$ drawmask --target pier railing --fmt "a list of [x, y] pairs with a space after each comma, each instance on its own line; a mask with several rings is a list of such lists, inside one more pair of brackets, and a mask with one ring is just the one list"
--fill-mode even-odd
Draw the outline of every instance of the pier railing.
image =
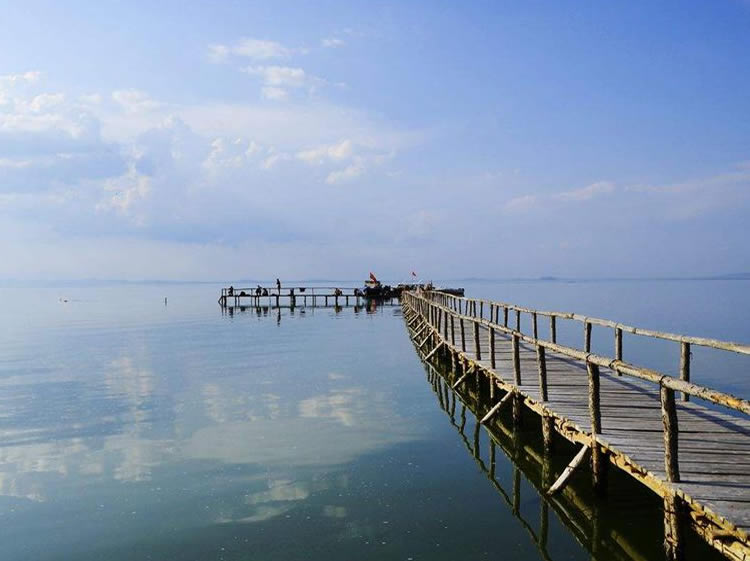
[[280, 307], [282, 299], [286, 303], [284, 307], [307, 306], [308, 302], [313, 306], [329, 306], [329, 302], [336, 306], [360, 305], [365, 297], [363, 290], [356, 288], [328, 287], [324, 286], [283, 286], [280, 290], [277, 286], [269, 287], [258, 286], [254, 287], [223, 287], [217, 303], [224, 307], [260, 306], [262, 302], [269, 306]]
[[[609, 320], [585, 316], [580, 314], [537, 310], [506, 303], [455, 296], [435, 291], [424, 291], [420, 294], [428, 301], [458, 313], [470, 321], [477, 320], [498, 331], [506, 333], [524, 342], [560, 353], [572, 358], [610, 369], [618, 374], [632, 376], [665, 386], [669, 389], [682, 392], [687, 401], [690, 395], [750, 414], [750, 402], [746, 400], [690, 382], [691, 360], [691, 345], [699, 346], [741, 354], [750, 355], [750, 345], [707, 338], [674, 334], [635, 327]], [[680, 379], [659, 371], [629, 363], [623, 360], [623, 333], [680, 343]], [[583, 341], [582, 350], [557, 343], [557, 319], [574, 320], [582, 325]], [[612, 328], [614, 337], [613, 356], [609, 357], [591, 353], [592, 329], [593, 325]], [[549, 318], [549, 339], [539, 338], [538, 317]], [[523, 333], [521, 317], [524, 313], [531, 319], [532, 333]], [[515, 326], [509, 324], [509, 312], [514, 312]]]
[[[683, 551], [680, 523], [685, 507], [689, 506], [694, 527], [710, 544], [733, 559], [750, 559], [750, 548], [747, 532], [725, 516], [746, 520], [743, 480], [739, 481], [730, 474], [715, 471], [713, 452], [696, 466], [695, 438], [710, 439], [725, 435], [737, 435], [733, 440], [718, 442], [714, 450], [725, 450], [736, 461], [744, 459], [747, 449], [741, 435], [748, 435], [746, 416], [750, 415], [750, 401], [689, 381], [690, 345], [698, 345], [726, 352], [750, 354], [750, 346], [711, 339], [678, 335], [637, 328], [606, 320], [559, 312], [546, 312], [499, 302], [461, 297], [436, 291], [415, 290], [402, 292], [401, 298], [408, 329], [418, 352], [426, 362], [442, 349], [444, 360], [450, 359], [456, 375], [455, 389], [473, 373], [485, 375], [490, 381], [490, 399], [494, 402], [494, 388], [498, 387], [507, 393], [493, 405], [480, 423], [487, 422], [506, 403], [513, 404], [513, 426], [520, 426], [522, 404], [541, 416], [545, 447], [550, 446], [553, 429], [569, 440], [584, 445], [547, 492], [552, 494], [561, 490], [590, 451], [592, 482], [595, 490], [603, 490], [605, 469], [610, 461], [659, 494], [664, 500], [665, 546], [671, 559], [680, 559]], [[622, 440], [622, 430], [650, 427], [649, 406], [639, 408], [645, 416], [632, 415], [625, 421], [619, 418], [618, 432], [603, 432], [602, 382], [612, 391], [614, 378], [600, 376], [600, 367], [617, 376], [625, 376], [651, 383], [629, 390], [634, 398], [648, 394], [659, 402], [661, 429], [647, 428], [638, 439]], [[680, 377], [623, 361], [622, 336], [624, 332], [679, 343], [681, 360]], [[556, 320], [561, 318], [579, 321], [583, 329], [583, 350], [557, 342]], [[591, 352], [591, 331], [594, 324], [614, 330], [614, 356], [605, 356]], [[574, 364], [582, 365], [587, 382], [580, 397], [570, 393], [561, 402], [559, 395], [549, 395], [550, 386], [556, 392], [565, 376], [576, 375], [579, 370]], [[678, 409], [692, 440], [687, 453], [690, 475], [680, 483]], [[725, 414], [687, 403], [677, 407], [675, 391], [704, 400], [740, 414], [735, 424]], [[663, 442], [663, 471], [652, 464], [653, 444]], [[540, 337], [538, 322], [540, 316], [550, 319], [549, 339]], [[507, 359], [508, 350], [510, 355], [508, 378], [497, 369], [498, 361]], [[523, 330], [522, 313], [531, 317], [531, 329]], [[522, 355], [536, 363], [531, 373], [527, 361], [522, 373]], [[554, 384], [548, 384], [547, 359], [555, 361], [549, 375]], [[713, 494], [706, 497], [701, 485], [712, 484]], [[705, 501], [722, 504], [717, 511]], [[580, 424], [581, 414], [588, 418], [585, 425]], [[561, 358], [569, 367], [560, 369]], [[685, 489], [700, 494], [693, 498]], [[512, 311], [515, 322], [508, 321]]]
[[[466, 351], [465, 325], [472, 326], [474, 354], [477, 360], [482, 360], [479, 332], [480, 325], [489, 330], [489, 363], [493, 369], [496, 364], [494, 334], [498, 332], [508, 335], [512, 341], [513, 383], [517, 387], [522, 384], [519, 345], [522, 341], [536, 349], [540, 395], [543, 402], [547, 400], [546, 350], [585, 363], [589, 381], [589, 401], [592, 441], [596, 441], [596, 435], [601, 433], [601, 411], [599, 391], [600, 366], [613, 372], [651, 382], [659, 387], [664, 429], [665, 469], [668, 482], [680, 482], [678, 455], [678, 423], [674, 392], [677, 391], [750, 415], [750, 401], [653, 370], [622, 361], [621, 335], [617, 335], [619, 330], [675, 341], [693, 343], [750, 355], [750, 348], [743, 345], [693, 337], [688, 337], [633, 328], [613, 322], [571, 314], [544, 312], [502, 303], [456, 296], [434, 291], [410, 291], [402, 294], [402, 299], [421, 314], [436, 334], [448, 343], [448, 321], [459, 321], [461, 350]], [[551, 327], [551, 340], [539, 339], [536, 319], [541, 315], [550, 316], [553, 327], [555, 318], [577, 319], [584, 324], [584, 351], [556, 343], [555, 328]], [[615, 357], [608, 357], [590, 353], [591, 327], [594, 323], [614, 327], [616, 335]], [[532, 317], [532, 334], [521, 331], [520, 313], [529, 313]], [[510, 310], [516, 313], [515, 328], [508, 325], [507, 315]], [[489, 317], [484, 317], [484, 306], [488, 307]], [[502, 324], [498, 318], [502, 310]], [[451, 338], [455, 337], [455, 332], [451, 329]], [[683, 351], [683, 361], [688, 359]]]

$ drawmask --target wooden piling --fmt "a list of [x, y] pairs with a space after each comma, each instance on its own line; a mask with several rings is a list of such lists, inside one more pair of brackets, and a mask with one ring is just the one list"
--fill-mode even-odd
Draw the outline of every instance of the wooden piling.
[[543, 346], [539, 345], [536, 346], [539, 380], [540, 398], [543, 402], [548, 400], [547, 374], [546, 367], [546, 363], [545, 350]]
[[663, 425], [665, 460], [665, 470], [668, 482], [679, 482], [680, 478], [678, 452], [678, 423], [676, 407], [674, 395], [674, 390], [661, 385], [660, 390], [661, 414]]
[[479, 361], [481, 360], [481, 350], [479, 334], [479, 323], [475, 320], [473, 323], [473, 328], [474, 344], [476, 360]]
[[519, 337], [517, 334], [513, 334], [512, 339], [512, 357], [514, 377], [514, 381], [517, 386], [521, 386], [521, 371], [520, 364], [519, 341]]
[[[681, 347], [680, 379], [686, 382], [690, 382], [691, 351], [689, 342], [682, 342]], [[682, 401], [689, 401], [689, 394], [682, 392]]]
[[491, 326], [488, 330], [489, 347], [490, 359], [490, 364], [492, 369], [496, 368], [495, 340], [495, 330]]
[[622, 343], [623, 333], [621, 328], [617, 327], [615, 330], [615, 360], [622, 360], [623, 354], [622, 348], [623, 350]]
[[605, 480], [606, 459], [603, 456], [602, 450], [596, 440], [596, 435], [601, 433], [600, 381], [599, 366], [593, 363], [587, 361], [587, 367], [589, 382], [589, 406], [591, 430], [592, 435], [591, 452], [592, 482], [595, 491], [599, 493], [604, 492]]

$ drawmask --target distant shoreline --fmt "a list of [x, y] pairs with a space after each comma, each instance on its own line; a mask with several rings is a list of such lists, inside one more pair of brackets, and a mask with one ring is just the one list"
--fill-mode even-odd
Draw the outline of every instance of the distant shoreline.
[[[486, 282], [490, 283], [527, 282], [562, 283], [607, 282], [702, 281], [750, 281], [750, 272], [733, 274], [706, 276], [620, 277], [559, 277], [555, 276], [498, 278], [483, 277], [439, 278], [431, 279], [437, 283]], [[72, 286], [123, 285], [176, 285], [189, 284], [254, 286], [258, 284], [265, 285], [275, 285], [275, 279], [241, 279], [219, 280], [184, 280], [146, 279], [135, 280], [115, 279], [52, 279], [48, 280], [34, 279], [30, 280], [18, 279], [0, 279], [0, 287], [23, 287], [56, 286], [67, 285]], [[362, 279], [292, 279], [283, 281], [283, 284], [294, 285], [309, 283], [351, 284], [357, 286], [364, 284]], [[383, 282], [394, 284], [401, 281], [387, 280]]]

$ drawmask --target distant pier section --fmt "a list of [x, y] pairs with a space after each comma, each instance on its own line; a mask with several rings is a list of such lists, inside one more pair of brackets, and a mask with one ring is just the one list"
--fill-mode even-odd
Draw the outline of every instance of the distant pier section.
[[281, 288], [257, 286], [253, 288], [238, 288], [230, 287], [222, 289], [218, 302], [222, 308], [243, 307], [293, 308], [298, 307], [340, 307], [359, 306], [364, 304], [366, 297], [362, 289], [357, 288], [331, 287], [324, 287], [320, 286], [310, 287], [298, 286]]
[[438, 290], [443, 293], [455, 296], [464, 296], [464, 288], [433, 287], [431, 283], [423, 284], [407, 284], [403, 283], [393, 286], [381, 283], [371, 272], [370, 278], [362, 288], [313, 286], [262, 286], [238, 288], [231, 286], [222, 289], [218, 302], [222, 308], [266, 307], [276, 308], [315, 307], [358, 307], [368, 302], [391, 303], [399, 299], [403, 291], [424, 290]]

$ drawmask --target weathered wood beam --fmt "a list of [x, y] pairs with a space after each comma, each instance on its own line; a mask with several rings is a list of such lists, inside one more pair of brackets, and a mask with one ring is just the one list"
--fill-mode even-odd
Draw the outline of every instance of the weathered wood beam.
[[471, 371], [467, 371], [453, 384], [452, 389], [455, 389], [467, 378]]
[[484, 424], [496, 414], [500, 410], [502, 406], [509, 402], [514, 392], [508, 392], [496, 405], [492, 407], [488, 413], [480, 420], [480, 424]]
[[426, 361], [430, 359], [445, 343], [442, 339], [424, 359]]
[[570, 477], [576, 468], [580, 465], [589, 449], [590, 448], [584, 444], [577, 454], [563, 471], [559, 477], [547, 491], [547, 495], [552, 495], [563, 489], [568, 482]]

